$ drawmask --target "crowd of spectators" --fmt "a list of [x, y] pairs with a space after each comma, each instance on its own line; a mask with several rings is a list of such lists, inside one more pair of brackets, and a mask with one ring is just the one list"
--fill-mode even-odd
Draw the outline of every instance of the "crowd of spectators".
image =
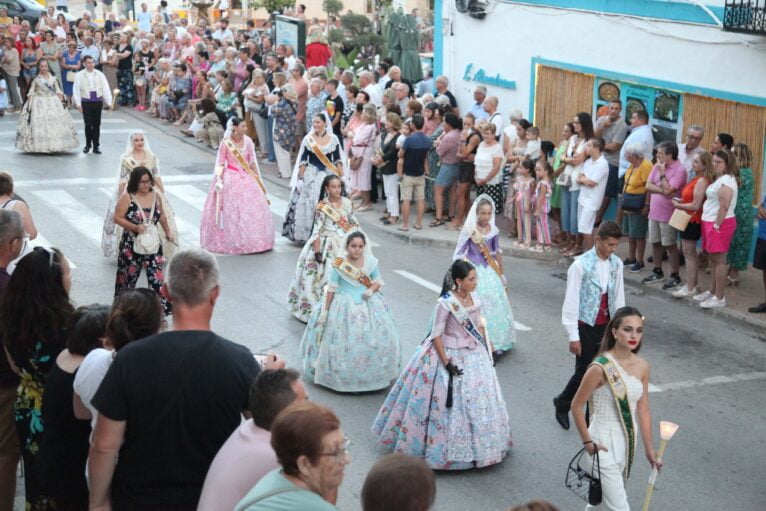
[[[309, 401], [298, 371], [286, 368], [282, 359], [272, 354], [258, 360], [245, 347], [216, 335], [210, 327], [220, 293], [218, 265], [213, 255], [198, 249], [180, 250], [169, 262], [163, 293], [174, 305], [173, 331], [162, 331], [162, 306], [156, 293], [145, 289], [127, 290], [118, 295], [111, 306], [94, 304], [75, 308], [70, 299], [72, 282], [68, 260], [59, 250], [38, 247], [24, 254], [10, 277], [5, 268], [25, 251], [24, 221], [20, 212], [4, 208], [0, 212], [0, 320], [4, 326], [2, 337], [8, 364], [0, 368], [0, 507], [12, 510], [15, 494], [16, 465], [23, 459], [26, 509], [102, 510], [153, 509], [243, 510], [290, 509], [334, 510], [348, 463], [351, 441], [343, 431], [340, 418], [330, 409]], [[380, 459], [369, 471], [361, 491], [362, 510], [427, 511], [436, 501], [435, 475], [423, 460], [393, 453]], [[525, 509], [555, 509], [530, 502]]]

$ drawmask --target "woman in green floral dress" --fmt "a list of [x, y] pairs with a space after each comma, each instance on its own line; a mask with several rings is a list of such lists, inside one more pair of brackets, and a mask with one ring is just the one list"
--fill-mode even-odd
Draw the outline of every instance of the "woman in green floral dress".
[[2, 338], [12, 363], [12, 369], [19, 374], [20, 380], [15, 403], [15, 418], [24, 467], [26, 511], [45, 511], [57, 509], [55, 501], [45, 494], [40, 477], [40, 468], [36, 464], [38, 450], [44, 430], [41, 411], [46, 379], [58, 355], [65, 348], [65, 331], [74, 309], [68, 297], [71, 284], [70, 268], [66, 258], [57, 250], [38, 247], [20, 260], [4, 293], [0, 308], [0, 321], [4, 326]]
[[739, 272], [747, 268], [752, 241], [754, 218], [753, 202], [754, 194], [754, 179], [752, 169], [752, 151], [745, 143], [736, 143], [732, 148], [739, 170], [739, 186], [735, 208], [735, 214], [737, 225], [735, 233], [731, 243], [726, 262], [730, 265], [728, 279], [730, 284], [735, 285], [739, 284]]

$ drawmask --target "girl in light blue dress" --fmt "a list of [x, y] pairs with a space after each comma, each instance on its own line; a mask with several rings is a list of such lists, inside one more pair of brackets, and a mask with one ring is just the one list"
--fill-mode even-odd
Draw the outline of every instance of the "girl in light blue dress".
[[345, 235], [341, 245], [344, 251], [341, 257], [336, 258], [328, 275], [328, 283], [324, 296], [312, 312], [300, 345], [304, 373], [310, 381], [340, 392], [360, 392], [378, 390], [387, 387], [400, 373], [400, 341], [398, 331], [389, 311], [389, 307], [380, 292], [382, 282], [377, 258], [373, 256], [365, 236], [360, 230], [353, 230]]
[[502, 355], [512, 348], [516, 340], [516, 336], [512, 311], [506, 289], [507, 282], [503, 269], [502, 252], [499, 245], [499, 231], [495, 224], [495, 203], [489, 195], [482, 194], [474, 201], [460, 234], [458, 243], [453, 256], [454, 260], [464, 259], [473, 264], [477, 272], [478, 284], [476, 291], [482, 302], [482, 315], [486, 323], [488, 337], [496, 358]]

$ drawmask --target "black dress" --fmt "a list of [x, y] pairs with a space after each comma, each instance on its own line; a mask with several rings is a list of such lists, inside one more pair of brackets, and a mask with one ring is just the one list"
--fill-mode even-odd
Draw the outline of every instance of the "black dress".
[[47, 494], [53, 498], [58, 509], [87, 511], [88, 506], [88, 490], [85, 475], [85, 470], [91, 429], [89, 420], [78, 420], [73, 413], [73, 385], [76, 373], [67, 373], [55, 363], [47, 378], [42, 409], [42, 416], [45, 429], [38, 455], [41, 482]]

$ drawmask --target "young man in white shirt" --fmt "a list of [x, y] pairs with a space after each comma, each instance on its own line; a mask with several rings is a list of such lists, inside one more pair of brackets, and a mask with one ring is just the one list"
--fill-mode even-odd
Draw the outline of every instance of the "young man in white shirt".
[[578, 202], [578, 232], [583, 235], [583, 250], [589, 250], [593, 245], [593, 230], [597, 214], [604, 198], [609, 172], [609, 165], [603, 154], [605, 142], [601, 137], [594, 137], [587, 142], [585, 148], [586, 153], [589, 157], [583, 164], [582, 170], [576, 181], [581, 186]]
[[576, 356], [575, 371], [563, 391], [553, 399], [556, 420], [565, 429], [569, 429], [569, 412], [571, 404], [586, 371], [599, 349], [606, 327], [616, 311], [625, 305], [623, 274], [623, 263], [615, 253], [622, 234], [620, 227], [614, 222], [606, 221], [599, 226], [594, 247], [575, 259], [567, 272], [567, 288], [562, 310], [562, 324], [566, 330], [569, 343], [569, 352]]
[[75, 106], [84, 116], [86, 144], [82, 152], [88, 153], [92, 146], [94, 154], [101, 154], [100, 147], [100, 134], [101, 114], [105, 104], [107, 109], [111, 108], [112, 99], [112, 93], [106, 78], [102, 72], [95, 69], [95, 60], [89, 54], [82, 59], [85, 68], [77, 73], [73, 86], [73, 98]]

